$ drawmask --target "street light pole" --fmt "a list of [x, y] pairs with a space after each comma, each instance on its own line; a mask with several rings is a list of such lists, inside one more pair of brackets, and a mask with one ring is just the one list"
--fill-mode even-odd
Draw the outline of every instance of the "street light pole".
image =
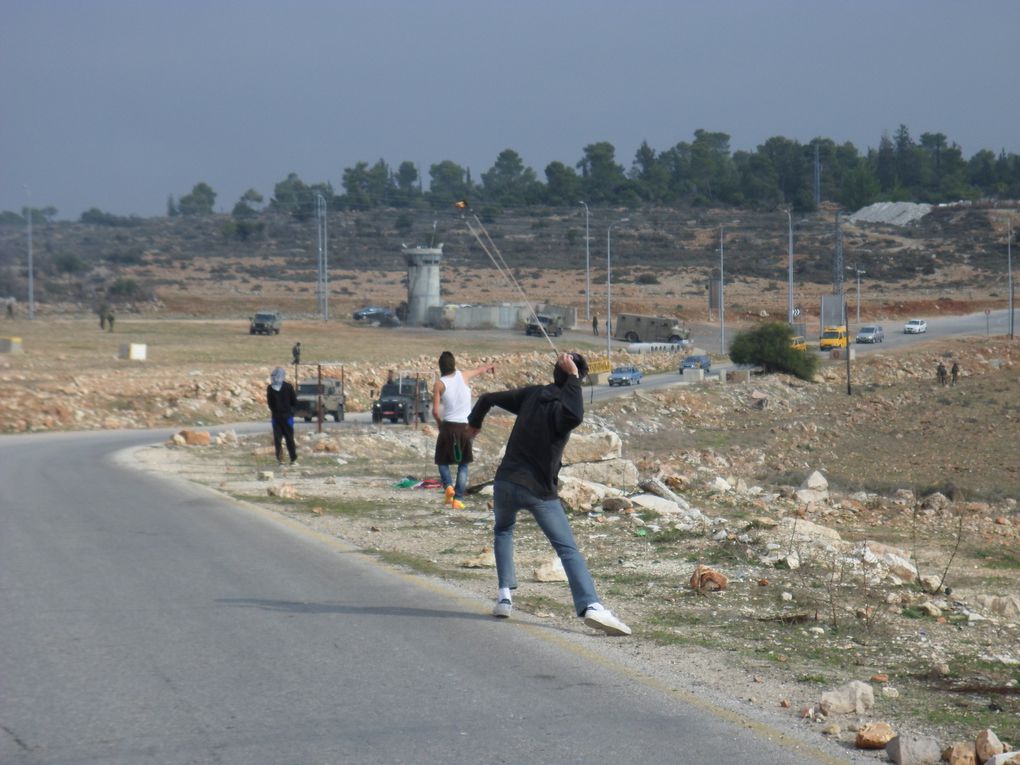
[[586, 220], [585, 238], [586, 250], [586, 318], [591, 321], [590, 288], [590, 247], [589, 226], [590, 212], [587, 203], [583, 201], [578, 203], [585, 208]]
[[316, 193], [317, 234], [318, 238], [318, 297], [320, 316], [323, 321], [328, 321], [329, 317], [328, 296], [328, 256], [327, 252], [328, 242], [326, 201], [322, 193]]
[[720, 224], [720, 268], [719, 291], [720, 340], [720, 354], [726, 355], [725, 344], [725, 329], [724, 306], [724, 227]]
[[792, 325], [794, 318], [794, 295], [793, 240], [792, 217], [791, 212], [788, 208], [785, 212], [788, 218], [788, 295], [787, 306], [788, 324]]
[[35, 306], [34, 299], [34, 279], [33, 256], [32, 225], [32, 210], [30, 204], [27, 208], [28, 271], [28, 317], [30, 320], [34, 319], [34, 310]]
[[629, 217], [625, 217], [610, 224], [607, 229], [607, 315], [606, 326], [607, 348], [607, 362], [611, 363], [612, 320], [611, 307], [611, 232], [613, 227], [619, 224], [625, 223], [629, 221]]
[[859, 269], [857, 265], [846, 268], [855, 272], [856, 274], [857, 287], [856, 308], [856, 321], [858, 325], [860, 325], [861, 317], [860, 311], [861, 307], [861, 275], [868, 273], [864, 270]]
[[1014, 338], [1014, 287], [1011, 256], [1012, 230], [1012, 216], [1010, 215], [1007, 220], [1008, 225], [1007, 242], [1007, 263], [1009, 296], [1008, 305], [1009, 310], [1008, 333], [1011, 340]]

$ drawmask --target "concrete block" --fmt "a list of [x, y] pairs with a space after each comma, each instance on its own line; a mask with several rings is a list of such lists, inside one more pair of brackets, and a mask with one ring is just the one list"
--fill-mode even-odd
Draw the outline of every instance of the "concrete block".
[[685, 368], [683, 371], [682, 377], [685, 382], [699, 382], [704, 380], [705, 371], [703, 369], [695, 368]]
[[133, 360], [145, 360], [147, 353], [147, 346], [144, 344], [129, 343], [120, 345], [119, 358]]

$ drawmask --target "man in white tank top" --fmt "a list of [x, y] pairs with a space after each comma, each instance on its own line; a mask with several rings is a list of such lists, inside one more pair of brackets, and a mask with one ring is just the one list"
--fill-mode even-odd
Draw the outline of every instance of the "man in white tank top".
[[[495, 371], [494, 365], [486, 365], [462, 372], [457, 370], [453, 353], [445, 350], [439, 357], [440, 378], [436, 381], [433, 391], [433, 416], [439, 428], [435, 453], [435, 460], [445, 492], [445, 503], [456, 509], [462, 509], [468, 477], [468, 465], [473, 459], [471, 439], [466, 436], [467, 418], [472, 408], [471, 391], [468, 382], [479, 374]], [[456, 482], [452, 478], [450, 464], [458, 464]]]

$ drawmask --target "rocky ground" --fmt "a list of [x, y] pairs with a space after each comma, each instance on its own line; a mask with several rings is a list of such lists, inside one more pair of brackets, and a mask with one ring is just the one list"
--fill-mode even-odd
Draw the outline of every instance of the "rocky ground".
[[[994, 341], [941, 343], [938, 352], [954, 354], [965, 371], [957, 387], [937, 386], [930, 349], [872, 357], [855, 365], [855, 394], [847, 397], [843, 367], [826, 368], [815, 384], [776, 375], [740, 385], [685, 387], [659, 393], [635, 392], [590, 408], [586, 424], [573, 436], [563, 472], [563, 499], [606, 602], [636, 629], [628, 650], [639, 660], [695, 685], [704, 684], [740, 705], [838, 740], [851, 751], [862, 737], [883, 737], [882, 722], [898, 733], [934, 736], [941, 749], [991, 728], [1006, 742], [1020, 742], [1020, 526], [1017, 450], [1020, 445], [1020, 369], [1014, 345]], [[144, 451], [142, 460], [248, 501], [258, 502], [423, 575], [440, 577], [487, 598], [494, 588], [487, 486], [512, 420], [494, 411], [480, 437], [472, 478], [479, 490], [463, 512], [444, 508], [439, 492], [412, 486], [432, 474], [433, 427], [348, 425], [322, 434], [306, 429], [300, 439], [301, 467], [280, 472], [267, 435], [222, 436], [206, 447], [171, 444]], [[521, 522], [517, 542], [522, 583], [514, 607], [535, 619], [563, 625], [573, 622], [561, 570], [533, 522]], [[527, 356], [498, 358], [506, 382], [524, 383], [535, 360]], [[865, 685], [844, 687], [843, 697], [827, 695], [852, 680]]]

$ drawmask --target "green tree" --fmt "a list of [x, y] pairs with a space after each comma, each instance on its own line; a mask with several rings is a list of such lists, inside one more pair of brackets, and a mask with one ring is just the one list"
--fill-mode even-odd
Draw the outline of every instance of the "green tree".
[[878, 152], [874, 155], [875, 171], [880, 191], [884, 193], [892, 193], [897, 186], [896, 161], [896, 155], [894, 145], [887, 133], [883, 133], [879, 145]]
[[419, 171], [413, 162], [405, 160], [401, 162], [394, 177], [394, 181], [396, 186], [395, 205], [404, 207], [413, 205], [415, 201], [421, 195]]
[[179, 210], [175, 201], [173, 195], [168, 195], [167, 204], [167, 217], [175, 217], [179, 215]]
[[792, 348], [791, 343], [793, 331], [789, 325], [781, 322], [768, 322], [748, 330], [739, 332], [732, 342], [729, 353], [731, 360], [737, 364], [747, 364], [760, 366], [768, 373], [782, 372], [792, 374], [804, 380], [812, 380], [818, 368], [818, 358], [812, 353]]
[[261, 205], [264, 201], [263, 197], [255, 188], [250, 188], [243, 194], [235, 205], [232, 211], [232, 217], [239, 219], [249, 219], [257, 216], [259, 211], [254, 205]]
[[870, 166], [865, 163], [859, 163], [858, 166], [847, 172], [837, 198], [840, 203], [848, 209], [855, 210], [872, 203], [877, 197], [880, 191], [880, 187], [876, 177]]
[[719, 201], [733, 203], [739, 201], [739, 184], [730, 154], [728, 134], [697, 129], [695, 133], [695, 138], [690, 148], [690, 167], [691, 179], [698, 194], [702, 197], [702, 201]]
[[587, 201], [598, 203], [616, 202], [627, 182], [623, 167], [615, 162], [615, 148], [610, 142], [598, 142], [584, 147], [584, 157], [576, 165], [581, 172], [581, 190]]
[[580, 187], [580, 180], [575, 170], [559, 161], [553, 161], [545, 167], [546, 185], [546, 200], [549, 204], [558, 205], [576, 205], [581, 199]]
[[430, 166], [430, 190], [428, 196], [432, 207], [436, 209], [448, 208], [457, 201], [471, 196], [472, 188], [469, 174], [459, 165], [449, 159]]
[[523, 161], [516, 151], [508, 148], [499, 154], [493, 166], [481, 175], [482, 183], [481, 193], [486, 200], [504, 205], [522, 205], [534, 201], [539, 197], [536, 188], [538, 182], [534, 170], [525, 166]]
[[178, 204], [179, 213], [183, 216], [197, 216], [212, 215], [214, 208], [216, 194], [210, 186], [203, 181], [194, 186], [190, 194], [181, 197]]
[[738, 152], [734, 154], [734, 163], [740, 179], [740, 186], [742, 194], [746, 202], [764, 208], [778, 206], [783, 200], [779, 188], [778, 176], [770, 158], [766, 155], [759, 152], [754, 153]]
[[635, 184], [638, 195], [644, 200], [657, 202], [666, 200], [669, 195], [669, 173], [652, 147], [644, 140], [636, 152], [631, 171], [631, 177]]
[[285, 180], [278, 182], [274, 188], [274, 195], [270, 202], [271, 209], [278, 210], [289, 214], [299, 221], [307, 220], [314, 216], [316, 211], [316, 195], [321, 194], [327, 200], [327, 204], [334, 205], [332, 186], [321, 183], [310, 186], [306, 184], [294, 173], [290, 173]]

